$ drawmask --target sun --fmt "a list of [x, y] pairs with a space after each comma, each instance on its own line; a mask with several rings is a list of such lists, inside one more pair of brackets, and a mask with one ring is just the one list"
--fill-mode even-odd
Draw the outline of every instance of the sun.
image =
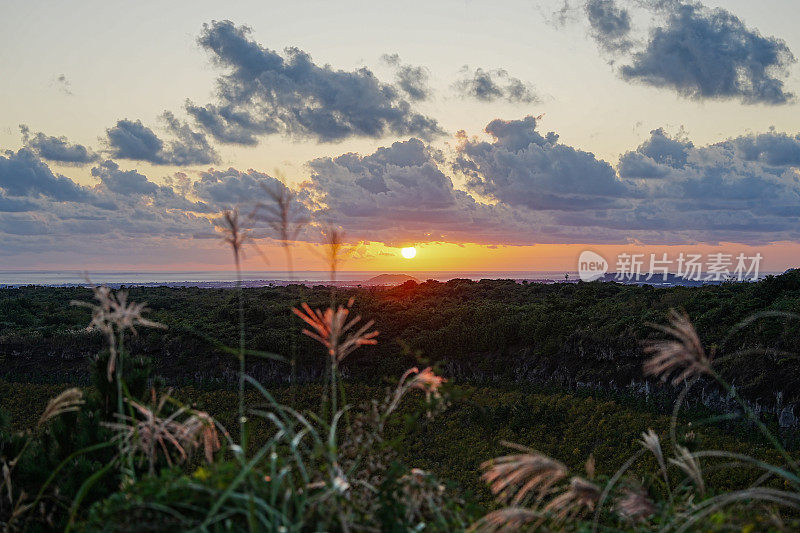
[[407, 259], [411, 259], [415, 257], [417, 252], [415, 247], [405, 247], [401, 249], [401, 256]]

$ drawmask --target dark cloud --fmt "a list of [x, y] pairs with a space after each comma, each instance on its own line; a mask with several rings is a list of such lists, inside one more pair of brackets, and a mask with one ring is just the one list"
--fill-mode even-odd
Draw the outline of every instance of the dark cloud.
[[379, 81], [370, 70], [363, 68], [349, 72], [315, 64], [308, 54], [296, 48], [287, 48], [283, 56], [258, 44], [249, 38], [250, 29], [243, 26], [238, 27], [228, 20], [205, 25], [198, 43], [211, 53], [215, 64], [230, 71], [218, 79], [218, 102], [202, 106], [187, 102], [187, 110], [206, 131], [222, 142], [255, 145], [258, 136], [280, 133], [299, 138], [311, 138], [321, 142], [333, 142], [356, 136], [379, 138], [388, 135], [414, 135], [426, 138], [442, 133], [436, 120], [415, 111], [397, 87]]
[[186, 196], [175, 191], [173, 187], [166, 185], [158, 185], [142, 174], [135, 170], [121, 170], [118, 164], [112, 161], [105, 161], [100, 165], [93, 168], [91, 172], [109, 192], [124, 198], [120, 200], [129, 205], [135, 205], [139, 202], [151, 207], [159, 207], [204, 213], [214, 212], [213, 208], [203, 202], [190, 201]]
[[186, 123], [178, 120], [172, 113], [167, 111], [162, 116], [166, 123], [168, 131], [176, 138], [170, 142], [165, 156], [172, 165], [206, 165], [218, 162], [219, 158], [216, 152], [210, 145], [204, 133], [195, 131]]
[[[743, 153], [740, 146], [759, 137], [746, 136], [703, 147], [695, 147], [690, 141], [671, 138], [660, 128], [651, 132], [651, 136], [635, 151], [626, 153], [621, 159], [620, 166], [629, 157], [636, 156], [642, 163], [659, 169], [664, 179], [646, 182], [642, 186], [650, 197], [661, 200], [679, 199], [691, 206], [702, 205], [704, 209], [713, 211], [740, 208], [745, 211], [754, 209], [764, 213], [771, 211], [771, 206], [800, 206], [800, 180], [792, 166], [799, 162], [783, 160], [780, 164], [762, 162], [755, 152]], [[629, 173], [626, 177], [634, 178], [647, 177]]]
[[[195, 235], [213, 235], [215, 230], [207, 215], [216, 212], [215, 208], [179, 192], [171, 186], [159, 185], [137, 171], [120, 169], [114, 161], [105, 161], [91, 170], [98, 183], [92, 187], [81, 186], [69, 178], [52, 172], [32, 150], [24, 148], [16, 152], [7, 152], [0, 156], [0, 239], [3, 243], [0, 255], [13, 258], [19, 254], [29, 254], [31, 259], [44, 252], [62, 257], [70, 256], [75, 263], [99, 261], [104, 264], [142, 261], [146, 255], [151, 264], [163, 263], [166, 250], [175, 252], [167, 259], [183, 261], [190, 257], [199, 262], [203, 260], [201, 250], [209, 251], [191, 242]], [[180, 176], [172, 181], [181, 184]]]
[[618, 169], [621, 177], [626, 178], [660, 178], [669, 174], [670, 168], [679, 169], [686, 165], [688, 156], [693, 147], [691, 141], [673, 138], [666, 134], [664, 130], [660, 128], [650, 132], [651, 136], [634, 151], [628, 152], [621, 156]]
[[112, 157], [162, 163], [163, 159], [161, 155], [164, 143], [151, 129], [146, 127], [138, 120], [134, 122], [126, 119], [118, 121], [115, 126], [107, 130], [108, 143]]
[[32, 211], [38, 209], [39, 205], [36, 203], [24, 198], [10, 198], [0, 194], [0, 212], [19, 212]]
[[212, 170], [201, 172], [198, 180], [193, 183], [191, 189], [192, 193], [200, 199], [214, 206], [219, 210], [228, 209], [238, 206], [246, 206], [251, 210], [259, 201], [269, 201], [266, 189], [271, 190], [284, 186], [280, 181], [266, 174], [251, 169], [245, 172], [232, 168], [225, 170]]
[[97, 178], [112, 192], [126, 196], [131, 195], [154, 195], [158, 192], [159, 186], [149, 180], [148, 178], [134, 170], [126, 171], [120, 171], [118, 165], [111, 161], [106, 161], [100, 166], [92, 169], [92, 175]]
[[[531, 201], [529, 189], [517, 193], [527, 201], [511, 203], [503, 190], [504, 199], [487, 204], [454, 186], [451, 178], [443, 172], [444, 157], [415, 138], [380, 149], [369, 155], [345, 154], [335, 158], [321, 158], [311, 162], [312, 175], [308, 190], [317, 203], [316, 219], [342, 226], [350, 237], [396, 245], [405, 243], [440, 241], [462, 243], [521, 245], [540, 243], [624, 243], [633, 240], [657, 244], [692, 243], [724, 237], [751, 242], [772, 238], [768, 231], [780, 230], [787, 236], [787, 223], [753, 211], [738, 219], [733, 209], [712, 214], [690, 205], [691, 186], [676, 185], [675, 191], [640, 188], [633, 182], [607, 184], [604, 188], [590, 182], [595, 178], [580, 165], [565, 165], [563, 177], [583, 192], [572, 196], [556, 188], [556, 193], [543, 191], [541, 200]], [[554, 135], [541, 136], [525, 121], [496, 121], [489, 128], [496, 136], [496, 151], [490, 155], [498, 161], [516, 158], [518, 147], [555, 142]], [[498, 192], [507, 185], [516, 191], [521, 190], [517, 183], [498, 184]], [[524, 156], [520, 159], [523, 167], [531, 160]], [[618, 197], [609, 202], [609, 190]], [[547, 179], [542, 188], [553, 187]], [[503, 164], [516, 166], [514, 161]], [[753, 229], [748, 231], [744, 221]]]
[[619, 174], [622, 178], [635, 179], [642, 179], [663, 178], [669, 174], [669, 168], [661, 164], [637, 151], [628, 152], [621, 156], [618, 168]]
[[198, 106], [187, 100], [185, 106], [187, 112], [195, 119], [198, 124], [217, 140], [224, 143], [252, 146], [258, 144], [258, 136], [270, 134], [278, 132], [278, 125], [268, 119], [237, 110], [230, 106], [217, 106], [213, 104], [208, 104], [204, 106]]
[[[651, 137], [634, 151], [624, 154], [620, 160], [619, 170], [622, 177], [637, 180], [638, 198], [635, 207], [605, 214], [603, 221], [606, 225], [635, 232], [644, 229], [680, 232], [685, 238], [703, 242], [727, 241], [754, 244], [783, 240], [797, 240], [800, 236], [800, 228], [796, 222], [800, 209], [800, 182], [797, 165], [785, 148], [791, 136], [774, 133], [740, 137], [704, 147], [697, 147], [685, 139], [669, 137], [662, 129], [651, 131]], [[757, 146], [753, 151], [741, 148]]]
[[481, 68], [476, 68], [473, 72], [467, 65], [461, 69], [462, 76], [452, 87], [462, 96], [476, 99], [481, 101], [490, 102], [502, 99], [512, 103], [529, 103], [538, 102], [539, 98], [536, 94], [533, 86], [517, 78], [511, 77], [504, 69], [498, 69], [486, 71]]
[[521, 206], [536, 210], [581, 210], [589, 208], [609, 208], [619, 205], [620, 200], [631, 195], [631, 191], [617, 176], [610, 164], [596, 158], [593, 154], [559, 143], [557, 134], [550, 132], [543, 136], [536, 130], [537, 124], [535, 117], [529, 116], [521, 120], [494, 120], [488, 124], [485, 131], [493, 138], [492, 142], [466, 139], [462, 137], [453, 168], [467, 176], [467, 186], [479, 194], [486, 195], [513, 206]]
[[429, 71], [424, 67], [405, 64], [401, 62], [398, 54], [385, 54], [382, 58], [384, 62], [396, 68], [396, 81], [397, 85], [411, 100], [416, 101], [426, 100], [432, 96], [432, 91], [428, 84], [429, 80]]
[[678, 138], [669, 137], [662, 128], [651, 131], [651, 137], [642, 144], [636, 151], [648, 157], [661, 164], [665, 164], [675, 168], [682, 168], [686, 164], [690, 150], [694, 147], [691, 141]]
[[784, 41], [774, 37], [764, 37], [757, 30], [749, 28], [736, 16], [722, 8], [710, 9], [698, 3], [653, 2], [657, 16], [666, 16], [666, 21], [652, 30], [645, 48], [634, 53], [630, 64], [622, 66], [620, 72], [624, 79], [659, 87], [671, 88], [686, 97], [694, 99], [738, 99], [747, 104], [784, 104], [794, 99], [794, 95], [785, 88], [783, 79], [789, 66], [796, 60]]
[[48, 203], [47, 209], [31, 213], [0, 213], [0, 230], [3, 234], [36, 236], [42, 238], [54, 235], [58, 236], [58, 243], [45, 249], [49, 251], [61, 245], [71, 249], [82, 248], [88, 253], [104, 255], [106, 260], [113, 260], [119, 253], [126, 252], [128, 247], [136, 250], [150, 239], [157, 238], [165, 239], [161, 245], [166, 249], [174, 249], [178, 243], [177, 239], [191, 239], [195, 233], [213, 232], [213, 225], [204, 217], [199, 217], [189, 212], [137, 205], [127, 206], [117, 210], [105, 211], [53, 203]]
[[766, 133], [738, 137], [719, 144], [733, 149], [737, 156], [747, 161], [757, 161], [768, 165], [779, 166], [789, 165], [800, 166], [800, 134], [792, 136], [774, 131]]
[[625, 52], [633, 45], [630, 39], [631, 29], [631, 19], [629, 11], [618, 6], [614, 0], [588, 0], [585, 5], [585, 11], [591, 28], [592, 36], [603, 50], [611, 52]]
[[8, 197], [46, 198], [60, 202], [68, 202], [85, 203], [104, 208], [113, 209], [114, 204], [99, 197], [92, 191], [79, 185], [70, 179], [60, 174], [54, 174], [46, 164], [32, 151], [25, 147], [16, 152], [6, 152], [5, 156], [0, 156], [0, 186]]
[[[145, 176], [133, 170], [124, 171], [114, 162], [106, 161], [91, 170], [100, 183], [93, 187], [82, 187], [67, 177], [54, 174], [31, 150], [23, 149], [16, 153], [8, 152], [0, 160], [0, 236], [7, 247], [2, 251], [7, 254], [11, 250], [28, 252], [65, 250], [70, 251], [80, 250], [95, 257], [112, 252], [117, 257], [121, 249], [137, 249], [155, 241], [174, 249], [179, 239], [191, 239], [194, 234], [213, 232], [213, 226], [206, 217], [196, 214], [213, 212], [205, 203], [195, 201], [175, 192], [171, 187], [155, 184]], [[15, 240], [15, 236], [26, 237], [26, 241]]]
[[[298, 240], [315, 241], [321, 237], [318, 232], [311, 229], [304, 225], [313, 217], [306, 203], [307, 195], [303, 189], [289, 193], [288, 189], [283, 182], [267, 174], [250, 169], [245, 172], [232, 168], [225, 170], [211, 170], [199, 173], [199, 179], [193, 182], [190, 189], [192, 195], [202, 200], [218, 212], [236, 207], [246, 218], [256, 238], [269, 237], [280, 239], [282, 234], [282, 221], [273, 195], [282, 194], [284, 198], [293, 198], [288, 207], [288, 223], [287, 232]], [[217, 219], [214, 223], [222, 227], [221, 220]]]
[[24, 145], [33, 150], [42, 158], [46, 160], [69, 164], [74, 164], [78, 165], [87, 164], [98, 160], [99, 156], [90, 149], [82, 145], [70, 143], [65, 136], [58, 137], [48, 136], [40, 132], [31, 136], [29, 128], [25, 125], [20, 125]]
[[215, 151], [210, 145], [203, 133], [193, 131], [187, 124], [180, 122], [171, 112], [166, 112], [163, 116], [169, 131], [175, 138], [165, 143], [153, 130], [143, 125], [140, 120], [132, 121], [127, 119], [119, 120], [115, 126], [107, 130], [109, 153], [114, 158], [144, 161], [160, 165], [186, 165], [209, 164], [216, 162], [218, 157]]

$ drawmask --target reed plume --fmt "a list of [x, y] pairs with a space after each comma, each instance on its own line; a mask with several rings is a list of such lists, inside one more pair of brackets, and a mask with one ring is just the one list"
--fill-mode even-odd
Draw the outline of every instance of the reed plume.
[[340, 263], [347, 254], [344, 243], [344, 232], [338, 228], [331, 226], [323, 229], [323, 244], [325, 248], [324, 255], [331, 277], [331, 281], [335, 282]]
[[509, 501], [516, 505], [524, 501], [529, 494], [534, 495], [538, 501], [546, 496], [553, 487], [567, 475], [567, 468], [561, 463], [545, 455], [525, 447], [509, 443], [504, 445], [520, 450], [524, 453], [502, 456], [482, 463], [480, 468], [484, 470], [483, 479], [488, 483], [492, 493], [504, 500]]
[[[213, 454], [221, 449], [221, 444], [215, 421], [208, 413], [201, 411], [195, 411], [188, 420], [184, 423], [188, 430], [186, 434], [192, 436], [191, 442], [196, 442], [203, 450], [205, 459], [208, 463], [212, 463], [214, 459]], [[194, 436], [197, 436], [197, 441], [194, 440]]]
[[[117, 415], [120, 420], [124, 420], [123, 397], [123, 372], [124, 335], [126, 331], [137, 334], [136, 326], [166, 329], [164, 325], [147, 319], [142, 316], [148, 309], [145, 303], [128, 302], [127, 291], [113, 291], [106, 286], [93, 286], [92, 290], [97, 303], [93, 304], [87, 302], [73, 301], [72, 305], [91, 308], [92, 312], [92, 318], [88, 329], [98, 329], [106, 336], [109, 348], [109, 359], [107, 367], [108, 382], [114, 381], [112, 376], [116, 375], [117, 409]], [[122, 474], [124, 479], [131, 479], [134, 474], [130, 460], [127, 465], [122, 464]], [[120, 444], [120, 455], [122, 455], [122, 444]]]
[[440, 376], [436, 375], [430, 367], [425, 368], [421, 373], [417, 367], [412, 367], [405, 372], [401, 377], [392, 395], [387, 399], [387, 403], [380, 418], [379, 427], [382, 428], [386, 418], [395, 410], [402, 400], [406, 393], [413, 389], [422, 390], [426, 396], [426, 402], [430, 402], [432, 397], [436, 399], [441, 399], [440, 387], [448, 380]]
[[[348, 319], [354, 299], [350, 298], [346, 306], [339, 305], [335, 311], [332, 306], [324, 311], [317, 309], [313, 311], [307, 303], [301, 304], [302, 310], [293, 307], [292, 311], [313, 329], [303, 329], [304, 334], [320, 342], [327, 350], [329, 364], [326, 368], [326, 378], [330, 377], [331, 404], [333, 408], [332, 413], [336, 412], [339, 392], [337, 388], [337, 382], [338, 366], [341, 361], [360, 346], [377, 344], [378, 331], [368, 331], [373, 325], [375, 321], [369, 320], [357, 329], [353, 329], [361, 320], [361, 315]], [[326, 396], [323, 395], [323, 404]]]
[[579, 476], [575, 476], [570, 481], [568, 488], [563, 492], [548, 502], [544, 507], [545, 512], [554, 513], [557, 520], [561, 521], [579, 516], [594, 509], [601, 495], [601, 489], [595, 484]]
[[656, 459], [665, 481], [667, 487], [669, 487], [669, 477], [665, 460], [659, 437], [652, 429], [648, 429], [647, 431], [642, 433], [642, 440], [639, 441], [642, 446], [653, 454]]
[[415, 367], [410, 370], [418, 373], [410, 380], [410, 387], [413, 388], [423, 390], [426, 395], [426, 400], [429, 401], [432, 396], [437, 399], [441, 397], [439, 390], [439, 387], [448, 380], [435, 374], [430, 366], [420, 372]]
[[44, 411], [37, 422], [37, 426], [41, 427], [45, 423], [49, 420], [67, 412], [74, 412], [79, 410], [81, 405], [85, 403], [83, 399], [83, 394], [79, 388], [71, 388], [64, 391], [54, 398], [50, 399]]
[[468, 530], [471, 532], [484, 533], [507, 533], [516, 532], [527, 526], [531, 526], [541, 520], [541, 516], [538, 512], [522, 507], [513, 506], [497, 510], [490, 513], [485, 516]]
[[296, 240], [299, 233], [307, 222], [307, 218], [299, 216], [297, 209], [296, 193], [286, 186], [281, 178], [281, 182], [272, 188], [262, 183], [262, 188], [270, 199], [271, 203], [259, 202], [253, 212], [253, 218], [267, 223], [272, 230], [284, 251], [286, 257], [287, 269], [290, 274], [294, 271], [291, 250], [291, 244]]
[[712, 374], [712, 358], [707, 355], [697, 334], [688, 316], [671, 309], [670, 314], [670, 322], [671, 326], [653, 325], [653, 327], [669, 335], [672, 339], [654, 340], [648, 342], [644, 349], [646, 354], [652, 354], [651, 358], [644, 363], [644, 371], [646, 375], [657, 376], [666, 381], [672, 375], [672, 384], [676, 385], [685, 380], [695, 376]]
[[693, 482], [701, 495], [705, 494], [705, 484], [701, 468], [697, 459], [688, 449], [682, 446], [677, 446], [675, 458], [669, 458], [669, 462], [679, 467]]
[[151, 390], [151, 405], [147, 406], [130, 399], [126, 401], [133, 409], [134, 415], [124, 415], [118, 422], [105, 425], [116, 432], [115, 439], [122, 443], [122, 450], [129, 455], [142, 454], [148, 460], [150, 474], [154, 473], [159, 454], [164, 457], [168, 465], [173, 466], [172, 454], [177, 454], [179, 463], [189, 458], [189, 452], [195, 448], [203, 447], [206, 459], [213, 462], [213, 453], [219, 449], [220, 445], [215, 426], [210, 416], [202, 412], [192, 414], [184, 420], [179, 419], [189, 411], [183, 406], [164, 418], [161, 414], [170, 397], [168, 392], [157, 399], [155, 390]]
[[149, 310], [146, 303], [128, 302], [128, 296], [126, 291], [113, 291], [106, 286], [93, 286], [92, 289], [96, 304], [80, 301], [71, 301], [72, 305], [89, 308], [92, 312], [92, 317], [88, 328], [98, 330], [106, 336], [110, 353], [107, 372], [109, 382], [113, 381], [112, 377], [117, 365], [118, 352], [122, 349], [121, 338], [125, 331], [129, 331], [135, 335], [137, 334], [136, 326], [141, 326], [153, 328], [166, 329], [164, 325], [144, 318], [142, 315]]
[[330, 359], [334, 367], [356, 349], [361, 346], [377, 344], [378, 331], [367, 331], [374, 325], [374, 321], [370, 320], [363, 324], [357, 329], [353, 329], [361, 320], [360, 314], [349, 319], [350, 311], [355, 299], [351, 298], [346, 306], [339, 305], [337, 309], [328, 308], [324, 311], [318, 309], [314, 310], [306, 303], [301, 304], [302, 310], [293, 307], [292, 311], [313, 329], [303, 329], [304, 334], [320, 342], [327, 350]]
[[640, 522], [644, 521], [655, 513], [656, 509], [653, 501], [649, 497], [641, 486], [625, 488], [615, 502], [614, 510], [621, 516], [633, 522]]
[[222, 212], [220, 227], [222, 232], [222, 240], [224, 244], [230, 247], [233, 253], [237, 269], [241, 268], [240, 263], [244, 253], [244, 246], [253, 240], [251, 229], [245, 227], [241, 219], [238, 208], [230, 210], [226, 210]]

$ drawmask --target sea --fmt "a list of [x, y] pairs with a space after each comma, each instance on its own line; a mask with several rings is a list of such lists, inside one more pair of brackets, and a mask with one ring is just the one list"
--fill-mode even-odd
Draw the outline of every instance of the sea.
[[[277, 286], [296, 283], [308, 285], [331, 284], [342, 286], [394, 285], [403, 282], [402, 278], [374, 281], [374, 277], [385, 274], [410, 276], [419, 282], [434, 280], [443, 282], [457, 278], [478, 281], [484, 279], [510, 279], [518, 282], [561, 283], [576, 283], [580, 278], [576, 271], [409, 271], [338, 271], [333, 281], [329, 271], [242, 271], [241, 276], [242, 284], [247, 287]], [[122, 286], [162, 286], [185, 287], [231, 287], [237, 285], [236, 271], [97, 271], [85, 272], [70, 270], [0, 270], [0, 287], [16, 287], [32, 285], [43, 286], [73, 286], [106, 285], [115, 288]], [[693, 286], [719, 282], [688, 280], [670, 274], [668, 280], [661, 280], [660, 275], [653, 279], [628, 280], [622, 282], [640, 284], [645, 283], [657, 286], [667, 286], [680, 285]], [[607, 273], [601, 281], [618, 281], [613, 273]], [[761, 276], [778, 273], [764, 272]]]
[[[52, 286], [83, 286], [89, 284], [116, 286], [151, 286], [155, 285], [178, 286], [225, 287], [236, 283], [237, 277], [235, 271], [97, 271], [85, 272], [69, 270], [0, 270], [0, 286], [12, 287], [29, 285]], [[512, 279], [519, 280], [564, 281], [567, 273], [572, 280], [579, 278], [577, 272], [555, 271], [408, 271], [337, 271], [334, 282], [338, 285], [358, 285], [382, 274], [405, 274], [421, 281], [431, 280], [446, 281], [457, 278], [474, 280], [489, 279]], [[331, 282], [331, 273], [327, 271], [243, 271], [240, 276], [245, 286], [257, 286], [280, 285], [290, 283], [315, 284], [327, 284]]]

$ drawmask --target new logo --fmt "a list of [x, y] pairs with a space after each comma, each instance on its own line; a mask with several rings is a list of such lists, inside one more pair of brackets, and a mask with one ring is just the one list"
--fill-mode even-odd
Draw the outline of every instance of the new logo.
[[578, 271], [580, 279], [585, 282], [589, 282], [594, 281], [602, 277], [608, 270], [608, 263], [603, 257], [596, 253], [588, 250], [581, 252], [578, 261]]

